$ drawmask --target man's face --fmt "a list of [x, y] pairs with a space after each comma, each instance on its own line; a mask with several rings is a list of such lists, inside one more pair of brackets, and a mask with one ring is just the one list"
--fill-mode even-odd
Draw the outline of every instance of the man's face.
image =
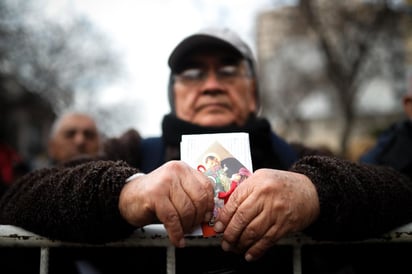
[[181, 71], [175, 76], [174, 87], [175, 108], [177, 117], [183, 120], [202, 126], [226, 126], [231, 124], [235, 124], [240, 126], [244, 125], [251, 112], [256, 112], [255, 88], [254, 79], [251, 75], [250, 70], [246, 61], [239, 60], [239, 57], [231, 52], [223, 49], [216, 51], [204, 51], [195, 53], [191, 55], [186, 59]]
[[49, 142], [49, 153], [50, 157], [58, 162], [63, 162], [79, 156], [86, 155], [93, 156], [98, 154], [100, 142], [95, 122], [90, 117], [76, 114], [74, 115], [70, 115], [63, 118], [57, 128], [55, 133]]
[[403, 103], [404, 111], [408, 118], [412, 120], [412, 92], [410, 92], [405, 95], [404, 95], [403, 99]]

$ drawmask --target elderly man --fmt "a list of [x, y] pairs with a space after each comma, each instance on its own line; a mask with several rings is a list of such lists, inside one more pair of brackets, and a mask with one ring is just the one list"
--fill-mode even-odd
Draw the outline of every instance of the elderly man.
[[407, 175], [412, 178], [412, 80], [411, 78], [410, 83], [409, 91], [406, 92], [402, 98], [403, 107], [405, 115], [405, 119], [395, 122], [380, 135], [377, 142], [373, 148], [360, 157], [361, 162], [390, 166]]
[[48, 155], [53, 163], [62, 163], [85, 155], [92, 156], [97, 156], [100, 150], [100, 138], [97, 126], [95, 120], [90, 116], [84, 113], [78, 112], [69, 112], [60, 116], [54, 123], [51, 129], [50, 137], [48, 143]]
[[[333, 240], [358, 239], [379, 234], [412, 220], [412, 186], [409, 179], [391, 169], [360, 165], [331, 157], [311, 156], [298, 160], [293, 149], [273, 132], [268, 121], [258, 116], [259, 94], [257, 71], [251, 50], [235, 33], [226, 29], [205, 29], [182, 40], [172, 52], [168, 61], [171, 71], [168, 93], [172, 111], [162, 121], [162, 137], [143, 139], [137, 134], [109, 140], [104, 147], [107, 159], [122, 159], [117, 151], [127, 151], [124, 147], [134, 146], [136, 160], [134, 168], [122, 161], [94, 161], [55, 170], [41, 170], [17, 184], [0, 201], [0, 222], [21, 226], [42, 235], [57, 239], [88, 242], [101, 242], [120, 239], [129, 235], [138, 227], [157, 222], [163, 223], [173, 244], [178, 247], [185, 247], [185, 234], [202, 222], [211, 219], [213, 207], [213, 188], [206, 177], [180, 160], [179, 145], [183, 134], [234, 132], [249, 132], [254, 173], [236, 188], [219, 214], [214, 229], [223, 235], [221, 249], [243, 254], [245, 261], [258, 261], [281, 238], [291, 233], [301, 231], [316, 238]], [[198, 269], [188, 269], [191, 273], [220, 270], [229, 273], [248, 269], [253, 273], [261, 271], [277, 271], [264, 268], [244, 268], [239, 256], [228, 252], [226, 256], [214, 255], [206, 250], [208, 258], [197, 256], [197, 260], [206, 260]], [[179, 248], [178, 256], [196, 256], [196, 252], [192, 253]], [[67, 186], [76, 184], [77, 192], [66, 192]], [[40, 187], [27, 187], [27, 181], [34, 181]], [[56, 220], [49, 220], [50, 216], [56, 216]], [[231, 272], [227, 272], [227, 261]]]

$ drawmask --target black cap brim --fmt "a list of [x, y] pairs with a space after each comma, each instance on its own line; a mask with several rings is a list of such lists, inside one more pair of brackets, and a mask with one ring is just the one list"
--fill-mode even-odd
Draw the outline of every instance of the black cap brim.
[[185, 57], [192, 51], [199, 48], [204, 48], [211, 47], [209, 48], [221, 47], [228, 48], [232, 50], [241, 56], [243, 56], [242, 52], [239, 51], [235, 46], [230, 43], [226, 41], [213, 36], [208, 35], [204, 34], [196, 34], [186, 38], [179, 43], [174, 49], [170, 55], [168, 60], [168, 64], [172, 71], [177, 71], [182, 60]]

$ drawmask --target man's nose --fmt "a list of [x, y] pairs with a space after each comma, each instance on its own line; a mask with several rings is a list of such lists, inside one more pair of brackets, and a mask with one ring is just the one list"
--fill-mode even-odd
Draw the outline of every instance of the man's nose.
[[77, 132], [79, 133], [76, 133], [74, 140], [76, 144], [82, 144], [86, 142], [86, 138], [84, 134], [81, 132]]
[[206, 75], [204, 80], [203, 83], [202, 88], [205, 90], [218, 90], [223, 88], [223, 85], [218, 76], [215, 70], [211, 69], [210, 69]]

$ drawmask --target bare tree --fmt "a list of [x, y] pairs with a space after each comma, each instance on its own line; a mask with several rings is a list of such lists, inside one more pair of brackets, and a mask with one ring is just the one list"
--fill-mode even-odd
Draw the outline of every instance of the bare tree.
[[61, 24], [33, 11], [33, 1], [11, 1], [5, 0], [0, 3], [0, 57], [0, 73], [14, 78], [28, 90], [42, 95], [49, 100], [57, 113], [73, 103], [75, 90], [81, 90], [93, 96], [97, 88], [111, 81], [120, 75], [122, 71], [118, 57], [114, 50], [110, 48], [107, 39], [86, 20], [80, 17], [75, 18], [70, 24]]
[[[114, 128], [131, 113], [132, 105], [121, 108], [105, 107], [95, 104], [100, 88], [115, 80], [120, 80], [124, 73], [119, 54], [112, 48], [107, 38], [86, 19], [73, 13], [64, 20], [45, 15], [47, 1], [39, 0], [28, 1], [24, 0], [1, 0], [0, 6], [0, 137], [17, 148], [21, 154], [35, 162], [38, 157], [42, 158], [46, 149], [45, 145], [48, 138], [48, 131], [55, 116], [67, 109], [75, 108], [81, 111], [86, 111], [95, 116], [101, 129], [107, 134], [111, 134]], [[79, 101], [87, 107], [78, 107]]]
[[402, 43], [403, 36], [401, 22], [402, 15], [399, 10], [394, 10], [390, 5], [390, 1], [374, 1], [362, 2], [344, 1], [300, 0], [299, 6], [302, 14], [317, 37], [320, 49], [324, 56], [325, 64], [325, 72], [333, 89], [336, 100], [332, 101], [336, 106], [342, 119], [341, 152], [346, 153], [348, 141], [355, 118], [356, 112], [356, 99], [362, 85], [373, 78], [382, 76], [395, 82], [404, 79], [405, 64], [404, 51]]
[[391, 86], [396, 97], [405, 91], [406, 54], [405, 41], [408, 31], [404, 19], [410, 17], [398, 6], [389, 0], [373, 1], [300, 0], [297, 6], [288, 6], [264, 15], [261, 22], [265, 22], [265, 32], [258, 37], [262, 46], [261, 57], [263, 112], [276, 123], [275, 116], [283, 127], [284, 134], [288, 134], [288, 125], [294, 125], [289, 129], [299, 128], [301, 137], [306, 134], [304, 105], [309, 98], [322, 98], [328, 107], [328, 118], [336, 121], [335, 125], [339, 132], [340, 153], [345, 155], [353, 127], [359, 113], [359, 99], [365, 86], [377, 79], [382, 79]]
[[319, 72], [322, 70], [322, 64], [321, 57], [318, 50], [314, 47], [313, 43], [308, 42], [308, 38], [296, 37], [288, 37], [277, 49], [277, 54], [264, 62], [261, 66], [263, 75], [262, 80], [262, 98], [262, 109], [266, 117], [272, 117], [272, 121], [277, 117], [282, 122], [284, 134], [286, 134], [290, 125], [294, 125], [299, 124], [299, 130], [302, 135], [306, 134], [306, 128], [302, 118], [303, 114], [300, 111], [300, 105], [303, 99], [317, 92], [322, 84], [323, 75]]

